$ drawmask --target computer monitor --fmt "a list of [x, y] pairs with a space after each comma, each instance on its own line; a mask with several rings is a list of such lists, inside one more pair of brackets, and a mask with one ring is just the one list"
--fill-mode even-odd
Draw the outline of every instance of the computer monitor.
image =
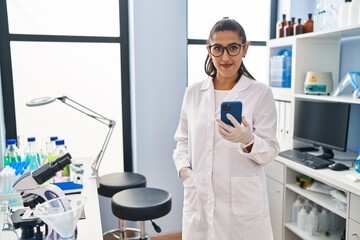
[[347, 148], [348, 129], [349, 125], [350, 107], [349, 103], [330, 102], [310, 100], [308, 99], [302, 99], [296, 98], [295, 103], [294, 132], [293, 139], [300, 140], [309, 143], [311, 143], [316, 146], [321, 146], [323, 150], [324, 154], [319, 157], [327, 159], [333, 158], [334, 156], [333, 150], [337, 150], [345, 152]]

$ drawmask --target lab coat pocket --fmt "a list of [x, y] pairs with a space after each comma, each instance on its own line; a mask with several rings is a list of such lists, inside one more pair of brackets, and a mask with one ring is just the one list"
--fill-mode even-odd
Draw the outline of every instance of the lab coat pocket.
[[198, 199], [197, 198], [197, 191], [194, 182], [193, 176], [191, 176], [189, 177], [183, 181], [184, 191], [184, 210], [192, 210], [196, 208]]
[[262, 188], [260, 176], [252, 176], [248, 177], [231, 177], [231, 203], [232, 211], [234, 215], [242, 216], [246, 217], [247, 216], [253, 216], [261, 214], [263, 211], [264, 206], [263, 199], [263, 188]]

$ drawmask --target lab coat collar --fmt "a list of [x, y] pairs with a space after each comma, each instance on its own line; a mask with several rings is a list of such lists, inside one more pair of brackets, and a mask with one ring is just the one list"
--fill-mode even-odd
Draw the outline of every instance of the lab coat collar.
[[[253, 79], [249, 79], [249, 78], [243, 75], [242, 75], [240, 79], [236, 85], [235, 85], [231, 91], [232, 92], [240, 92], [245, 90], [249, 87], [251, 86], [254, 81]], [[213, 89], [213, 78], [209, 76], [203, 83], [201, 87], [202, 92], [203, 91], [211, 89]]]
[[[246, 90], [247, 89], [253, 84], [255, 80], [250, 79], [243, 75], [242, 76], [238, 82], [228, 94], [225, 98], [224, 101], [232, 101], [241, 100], [240, 98], [239, 100], [240, 94], [241, 92]], [[214, 92], [213, 79], [212, 77], [208, 77], [203, 83], [201, 87], [202, 92], [203, 91], [208, 91], [208, 97], [210, 109], [209, 110], [217, 115], [220, 113], [220, 106], [217, 106], [215, 111]]]

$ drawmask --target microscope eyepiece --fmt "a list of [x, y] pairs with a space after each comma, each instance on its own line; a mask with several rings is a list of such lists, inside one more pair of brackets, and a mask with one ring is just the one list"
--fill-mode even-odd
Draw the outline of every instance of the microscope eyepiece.
[[67, 165], [71, 164], [71, 158], [72, 160], [71, 154], [67, 153], [53, 161], [46, 164], [33, 172], [32, 175], [35, 181], [40, 185], [55, 176], [56, 172], [63, 170]]

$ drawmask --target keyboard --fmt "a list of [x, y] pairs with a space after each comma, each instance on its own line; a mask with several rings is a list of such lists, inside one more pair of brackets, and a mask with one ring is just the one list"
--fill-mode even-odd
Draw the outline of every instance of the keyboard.
[[315, 169], [319, 169], [326, 168], [330, 165], [336, 162], [329, 160], [323, 159], [319, 157], [303, 152], [297, 151], [299, 150], [295, 150], [289, 149], [291, 150], [286, 150], [279, 153], [279, 156], [281, 156], [306, 166]]

